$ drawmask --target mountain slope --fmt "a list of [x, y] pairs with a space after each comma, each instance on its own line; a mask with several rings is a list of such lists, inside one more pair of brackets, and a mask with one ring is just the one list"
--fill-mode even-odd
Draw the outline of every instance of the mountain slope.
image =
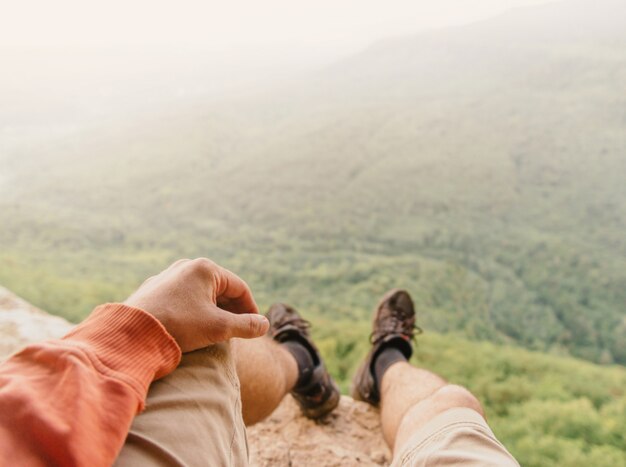
[[40, 305], [77, 320], [99, 301], [119, 299], [140, 281], [177, 257], [208, 255], [243, 274], [264, 306], [278, 299], [289, 301], [316, 315], [363, 320], [376, 297], [392, 286], [408, 287], [415, 296], [426, 328], [558, 353], [570, 353], [597, 362], [626, 362], [626, 237], [626, 141], [624, 130], [626, 119], [626, 16], [622, 2], [604, 0], [596, 2], [563, 2], [516, 12], [469, 26], [385, 42], [353, 58], [277, 90], [247, 96], [169, 107], [159, 114], [51, 128], [7, 127], [2, 130], [0, 236], [0, 280]]

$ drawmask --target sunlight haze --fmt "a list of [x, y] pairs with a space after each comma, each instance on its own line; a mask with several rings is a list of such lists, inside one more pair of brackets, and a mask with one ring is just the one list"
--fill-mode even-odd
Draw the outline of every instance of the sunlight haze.
[[420, 1], [401, 0], [393, 2], [345, 0], [341, 1], [293, 2], [284, 0], [219, 2], [213, 0], [176, 2], [139, 0], [102, 2], [69, 0], [50, 2], [35, 0], [12, 2], [0, 0], [0, 59], [8, 73], [0, 74], [0, 125], [8, 121], [14, 123], [16, 114], [30, 118], [50, 110], [57, 120], [68, 102], [80, 99], [99, 113], [114, 105], [118, 112], [131, 101], [147, 103], [146, 90], [152, 86], [152, 95], [223, 96], [226, 91], [260, 88], [267, 85], [278, 85], [285, 80], [323, 67], [366, 49], [381, 40], [413, 35], [423, 31], [470, 23], [498, 15], [512, 8], [549, 3], [544, 0], [462, 0]]
[[384, 37], [414, 33], [422, 30], [466, 23], [490, 17], [513, 7], [545, 3], [547, 0], [457, 0], [423, 1], [401, 0], [392, 2], [347, 0], [337, 1], [296, 2], [284, 0], [272, 0], [261, 2], [236, 0], [228, 2], [214, 1], [192, 1], [180, 2], [136, 0], [130, 1], [89, 2], [74, 0], [61, 0], [53, 2], [27, 0], [7, 3], [0, 8], [0, 45], [23, 45], [68, 46], [136, 44], [188, 44], [208, 46], [218, 51], [232, 48], [283, 47], [340, 47], [347, 51]]

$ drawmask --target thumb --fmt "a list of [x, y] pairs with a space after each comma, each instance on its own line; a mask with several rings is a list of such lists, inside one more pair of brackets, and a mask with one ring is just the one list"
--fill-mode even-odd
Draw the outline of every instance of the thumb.
[[253, 313], [238, 314], [228, 313], [230, 319], [229, 328], [231, 337], [246, 338], [253, 338], [260, 337], [266, 334], [269, 329], [269, 322], [265, 316], [259, 314]]

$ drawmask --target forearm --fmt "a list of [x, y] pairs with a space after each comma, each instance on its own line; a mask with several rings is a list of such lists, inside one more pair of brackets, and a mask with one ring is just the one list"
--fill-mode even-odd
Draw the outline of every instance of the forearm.
[[122, 305], [106, 305], [96, 309], [89, 318], [60, 340], [31, 345], [12, 357], [0, 366], [0, 451], [7, 463], [23, 464], [94, 465], [108, 465], [113, 462], [123, 443], [133, 417], [142, 409], [149, 384], [154, 380], [172, 371], [180, 360], [180, 348], [156, 319], [144, 311]]

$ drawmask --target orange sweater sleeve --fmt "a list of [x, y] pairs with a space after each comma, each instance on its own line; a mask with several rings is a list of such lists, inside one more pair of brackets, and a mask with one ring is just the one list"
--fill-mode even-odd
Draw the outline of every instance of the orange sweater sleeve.
[[21, 465], [98, 466], [111, 465], [121, 449], [133, 418], [143, 407], [150, 383], [174, 370], [180, 361], [181, 350], [159, 321], [145, 311], [120, 304], [108, 304], [97, 307], [90, 316], [63, 338], [30, 345], [0, 365], [0, 453], [2, 465]]

